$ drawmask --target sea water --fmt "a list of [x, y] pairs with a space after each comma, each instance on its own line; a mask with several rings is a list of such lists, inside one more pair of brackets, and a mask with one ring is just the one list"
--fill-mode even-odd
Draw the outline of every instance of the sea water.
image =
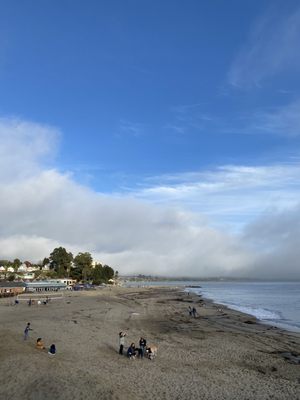
[[296, 332], [300, 332], [300, 282], [222, 282], [199, 282], [200, 288], [187, 288], [186, 290], [190, 291], [212, 300], [216, 303], [224, 305], [230, 308], [253, 316], [262, 322]]
[[230, 308], [253, 316], [262, 322], [276, 326], [294, 332], [300, 332], [300, 282], [242, 282], [236, 281], [232, 282], [224, 281], [159, 281], [151, 282], [131, 282], [128, 286], [172, 286], [185, 287], [184, 290], [195, 293], [211, 300], [216, 303], [224, 305]]

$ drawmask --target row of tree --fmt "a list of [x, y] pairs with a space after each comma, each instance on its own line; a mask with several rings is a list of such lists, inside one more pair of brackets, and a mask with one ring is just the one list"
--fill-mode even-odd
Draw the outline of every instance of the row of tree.
[[59, 247], [54, 249], [50, 255], [49, 259], [44, 259], [42, 263], [47, 263], [50, 265], [50, 269], [56, 273], [58, 277], [70, 277], [79, 281], [87, 282], [91, 281], [95, 284], [106, 283], [113, 278], [115, 274], [113, 269], [107, 265], [103, 265], [99, 263], [93, 266], [93, 258], [89, 252], [79, 253], [75, 257], [63, 247]]
[[[86, 252], [80, 252], [74, 258], [73, 254], [62, 247], [58, 247], [53, 250], [48, 258], [44, 258], [42, 262], [34, 265], [27, 261], [23, 262], [28, 266], [38, 267], [38, 269], [35, 273], [35, 277], [46, 278], [64, 278], [66, 277], [74, 279], [84, 282], [91, 282], [94, 284], [109, 283], [109, 280], [118, 277], [118, 271], [115, 273], [113, 269], [107, 265], [103, 265], [99, 263], [93, 264], [93, 259], [90, 253]], [[22, 263], [19, 259], [15, 259], [13, 262], [6, 260], [0, 260], [0, 265], [7, 267], [12, 266], [16, 271]], [[49, 266], [49, 271], [45, 271], [42, 267]]]

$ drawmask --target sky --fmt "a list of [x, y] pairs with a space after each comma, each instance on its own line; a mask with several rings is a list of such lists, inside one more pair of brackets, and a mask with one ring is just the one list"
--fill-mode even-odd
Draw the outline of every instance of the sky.
[[205, 277], [226, 276], [277, 279], [300, 279], [300, 97], [300, 6], [298, 1], [286, 0], [219, 1], [141, 0], [84, 1], [80, 0], [0, 0], [0, 259], [18, 258], [35, 262], [47, 257], [55, 247], [63, 246], [74, 253], [89, 251], [95, 260], [109, 265], [123, 274], [141, 273], [168, 276]]

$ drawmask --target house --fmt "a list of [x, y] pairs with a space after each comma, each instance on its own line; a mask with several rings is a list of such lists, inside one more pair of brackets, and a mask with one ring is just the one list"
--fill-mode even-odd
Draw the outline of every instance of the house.
[[23, 293], [25, 290], [25, 285], [27, 285], [23, 282], [14, 282], [0, 281], [0, 297], [4, 297], [17, 295]]
[[74, 286], [76, 284], [76, 280], [69, 278], [58, 278], [56, 279], [49, 279], [50, 282], [54, 282], [66, 284], [68, 288], [70, 288]]

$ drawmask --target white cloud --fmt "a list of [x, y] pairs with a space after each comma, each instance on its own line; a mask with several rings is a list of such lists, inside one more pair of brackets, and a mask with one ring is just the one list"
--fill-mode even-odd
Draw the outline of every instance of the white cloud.
[[145, 125], [140, 123], [121, 119], [120, 124], [119, 131], [119, 135], [127, 135], [132, 136], [137, 138], [144, 134], [145, 129]]
[[274, 9], [257, 20], [252, 28], [249, 39], [234, 61], [230, 69], [228, 78], [230, 83], [234, 86], [242, 88], [248, 88], [261, 85], [262, 81], [281, 72], [293, 69], [296, 72], [300, 65], [300, 54], [299, 50], [300, 34], [300, 9], [298, 9], [288, 15], [280, 9], [276, 13]]
[[198, 173], [179, 174], [156, 178], [157, 184], [153, 180], [148, 187], [136, 193], [137, 197], [160, 204], [179, 206], [183, 204], [190, 209], [212, 218], [219, 223], [227, 224], [231, 223], [233, 227], [241, 229], [245, 224], [265, 213], [272, 213], [274, 209], [282, 210], [293, 207], [298, 203], [300, 196], [300, 183], [298, 178], [300, 174], [300, 164], [295, 162], [290, 164], [248, 167], [244, 166], [225, 166], [209, 171]]
[[[73, 252], [90, 251], [95, 259], [107, 263], [122, 273], [132, 272], [184, 276], [247, 275], [251, 273], [251, 267], [256, 268], [261, 256], [264, 261], [266, 255], [255, 242], [255, 235], [249, 233], [243, 237], [226, 232], [213, 226], [205, 214], [218, 216], [214, 209], [222, 208], [221, 214], [231, 213], [236, 207], [242, 215], [250, 211], [252, 201], [256, 204], [253, 211], [257, 212], [264, 190], [271, 193], [269, 203], [281, 195], [282, 207], [286, 209], [299, 187], [293, 185], [299, 175], [299, 166], [263, 167], [258, 168], [226, 167], [205, 173], [175, 176], [165, 179], [165, 187], [152, 187], [140, 193], [131, 193], [131, 197], [123, 195], [104, 195], [77, 183], [70, 174], [62, 174], [58, 170], [46, 168], [42, 161], [45, 156], [52, 153], [53, 139], [57, 134], [51, 128], [21, 121], [1, 120], [1, 153], [6, 156], [0, 162], [2, 172], [0, 176], [0, 258], [17, 258], [36, 261], [50, 254], [53, 248], [61, 245]], [[295, 267], [291, 265], [284, 270], [285, 275]], [[290, 248], [291, 254], [297, 254], [297, 248]], [[191, 203], [198, 204], [191, 212]], [[272, 266], [269, 262], [267, 270], [272, 272]], [[292, 198], [284, 197], [288, 190]], [[166, 200], [157, 205], [158, 198]], [[282, 182], [288, 180], [288, 186]], [[243, 198], [243, 191], [248, 193]]]
[[2, 183], [4, 181], [9, 182], [12, 178], [15, 180], [19, 178], [23, 178], [32, 174], [40, 168], [40, 164], [46, 163], [50, 159], [52, 160], [55, 153], [60, 134], [58, 130], [52, 127], [21, 120], [16, 118], [0, 118], [0, 178]]
[[264, 133], [271, 134], [275, 134], [285, 136], [291, 136], [291, 137], [300, 135], [300, 99], [287, 105], [273, 109], [273, 111], [256, 113], [256, 114], [252, 116], [252, 123], [250, 123], [247, 129], [249, 131], [256, 132], [258, 131]]
[[244, 233], [242, 240], [251, 244], [254, 250], [259, 253], [259, 258], [253, 264], [248, 273], [249, 276], [260, 276], [266, 278], [270, 277], [270, 271], [275, 279], [284, 277], [291, 279], [299, 279], [299, 275], [300, 271], [299, 267], [300, 249], [299, 245], [300, 227], [300, 203], [293, 208], [279, 212], [275, 212], [271, 215], [266, 215], [262, 217], [248, 226]]

